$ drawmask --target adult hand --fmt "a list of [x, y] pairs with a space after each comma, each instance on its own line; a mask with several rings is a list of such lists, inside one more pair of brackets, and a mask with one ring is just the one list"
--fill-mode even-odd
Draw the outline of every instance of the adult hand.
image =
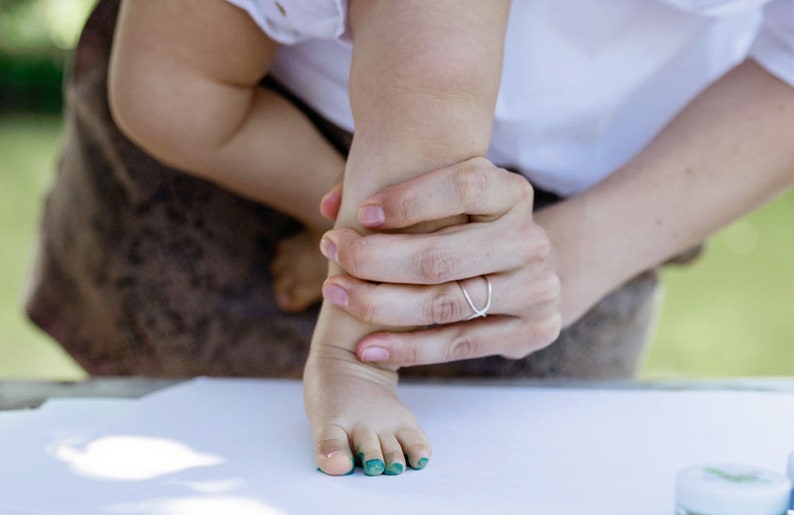
[[[403, 366], [439, 363], [493, 355], [519, 359], [555, 341], [561, 329], [560, 282], [554, 270], [552, 246], [543, 229], [532, 221], [533, 189], [523, 177], [499, 168], [482, 158], [475, 158], [387, 188], [363, 201], [357, 217], [363, 227], [378, 232], [362, 235], [352, 229], [340, 228], [327, 232], [320, 245], [325, 256], [339, 264], [348, 274], [329, 277], [322, 288], [325, 299], [356, 317], [371, 324], [395, 327], [395, 331], [380, 331], [367, 336], [356, 347], [360, 360]], [[469, 222], [425, 234], [409, 233], [414, 225], [466, 214]], [[469, 319], [490, 302], [487, 317]]]

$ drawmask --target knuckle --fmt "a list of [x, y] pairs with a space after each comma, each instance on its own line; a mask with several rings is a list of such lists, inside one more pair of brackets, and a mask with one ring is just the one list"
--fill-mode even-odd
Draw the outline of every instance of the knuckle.
[[522, 263], [528, 263], [534, 260], [533, 239], [533, 234], [530, 227], [522, 226], [517, 230], [513, 241], [517, 243], [518, 248], [515, 254]]
[[[534, 201], [534, 189], [530, 182], [523, 176], [519, 174], [510, 174], [513, 178], [514, 186], [518, 196], [518, 201], [524, 201], [528, 200], [530, 201]], [[532, 202], [530, 202], [530, 206], [531, 208]]]
[[367, 300], [352, 300], [355, 299], [359, 299], [359, 295], [351, 295], [351, 302], [349, 306], [349, 311], [358, 319], [367, 323], [374, 324], [379, 322], [378, 311], [375, 305], [371, 302]]
[[534, 203], [534, 189], [530, 182], [522, 175], [502, 169], [499, 170], [505, 173], [505, 180], [511, 193], [512, 210], [524, 217], [531, 219]]
[[521, 343], [514, 348], [506, 350], [500, 354], [507, 359], [523, 359], [535, 352], [541, 350], [556, 341], [560, 334], [562, 317], [557, 310], [541, 319], [534, 319], [521, 324], [521, 336], [514, 340]]
[[453, 342], [449, 347], [447, 351], [446, 361], [450, 362], [462, 360], [469, 358], [473, 356], [473, 350], [475, 346], [474, 342], [468, 338], [460, 338]]
[[532, 338], [532, 344], [535, 350], [539, 350], [552, 344], [560, 336], [562, 318], [560, 312], [556, 311], [542, 320], [535, 323]]
[[548, 257], [551, 253], [552, 249], [552, 244], [550, 239], [545, 231], [540, 227], [536, 225], [537, 239], [537, 246], [538, 256], [544, 259]]
[[401, 221], [410, 223], [418, 219], [419, 208], [416, 197], [412, 195], [406, 195], [400, 197], [396, 206], [398, 217]]
[[446, 350], [446, 361], [450, 362], [473, 358], [483, 355], [481, 351], [482, 349], [480, 342], [465, 332], [459, 331], [456, 337], [450, 343]]
[[399, 346], [397, 351], [393, 350], [392, 352], [396, 352], [396, 356], [394, 356], [395, 362], [400, 366], [410, 367], [419, 364], [419, 354], [416, 345], [405, 341], [403, 344]]
[[469, 162], [464, 166], [460, 167], [454, 177], [454, 188], [463, 208], [467, 211], [476, 206], [482, 197], [487, 187], [488, 178], [488, 172], [476, 162]]
[[561, 281], [558, 275], [551, 271], [546, 271], [541, 277], [538, 282], [539, 286], [537, 301], [545, 303], [555, 303], [559, 300], [561, 293]]
[[452, 288], [442, 288], [431, 297], [426, 309], [426, 318], [433, 324], [447, 324], [459, 320], [461, 311], [458, 300], [453, 293]]
[[344, 245], [339, 245], [339, 259], [341, 267], [352, 275], [360, 277], [370, 260], [368, 247], [366, 238], [357, 238]]
[[456, 258], [447, 249], [429, 248], [420, 253], [418, 271], [418, 278], [422, 284], [438, 284], [444, 282], [453, 275], [457, 265]]
[[521, 229], [520, 240], [523, 243], [521, 256], [526, 262], [545, 259], [551, 254], [551, 242], [546, 233], [541, 227], [533, 223], [534, 224], [527, 224]]
[[525, 321], [518, 324], [516, 336], [513, 340], [515, 344], [505, 349], [500, 355], [506, 359], [517, 360], [524, 359], [540, 348], [534, 344], [532, 334], [533, 328], [531, 323]]

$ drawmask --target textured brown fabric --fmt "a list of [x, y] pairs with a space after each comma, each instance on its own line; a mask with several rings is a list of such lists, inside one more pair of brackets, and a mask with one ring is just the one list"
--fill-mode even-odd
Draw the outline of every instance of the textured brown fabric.
[[[91, 374], [170, 376], [213, 375], [299, 377], [317, 313], [317, 306], [298, 316], [280, 312], [273, 298], [269, 266], [277, 241], [300, 228], [296, 222], [279, 213], [238, 197], [207, 182], [166, 167], [142, 152], [122, 135], [109, 116], [106, 94], [107, 65], [119, 0], [100, 0], [85, 28], [73, 58], [72, 71], [67, 87], [66, 133], [62, 158], [47, 200], [27, 309], [30, 318], [55, 338]], [[606, 298], [578, 323], [564, 332], [557, 343], [527, 359], [515, 361], [493, 358], [406, 370], [408, 374], [446, 376], [631, 377], [638, 367], [656, 308], [657, 274], [649, 271]], [[351, 136], [308, 113], [320, 130], [344, 153]], [[554, 200], [546, 195], [538, 204]]]

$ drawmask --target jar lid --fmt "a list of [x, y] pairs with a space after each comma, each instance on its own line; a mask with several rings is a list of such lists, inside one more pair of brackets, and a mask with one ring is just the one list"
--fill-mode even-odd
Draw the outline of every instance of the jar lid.
[[773, 471], [751, 466], [732, 464], [716, 464], [691, 467], [678, 472], [676, 483], [676, 502], [679, 509], [706, 515], [778, 515], [785, 514], [789, 506], [791, 483], [784, 475]]

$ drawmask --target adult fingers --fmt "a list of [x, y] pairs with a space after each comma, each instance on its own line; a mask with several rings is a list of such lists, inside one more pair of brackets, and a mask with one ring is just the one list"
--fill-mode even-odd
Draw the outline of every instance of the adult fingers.
[[411, 284], [438, 284], [466, 278], [506, 271], [522, 267], [531, 262], [545, 259], [550, 251], [550, 243], [543, 229], [533, 223], [468, 223], [451, 227], [427, 234], [385, 234], [379, 233], [363, 236], [351, 229], [343, 228], [326, 232], [321, 242], [321, 250], [326, 257], [340, 265], [349, 275], [369, 281]]
[[524, 316], [538, 306], [545, 304], [557, 305], [559, 300], [560, 284], [557, 276], [545, 268], [529, 266], [516, 273], [493, 274], [487, 277], [487, 282], [482, 276], [430, 286], [407, 285], [362, 281], [348, 275], [339, 275], [328, 278], [323, 287], [323, 294], [328, 301], [362, 321], [380, 326], [404, 327], [438, 325], [466, 321], [476, 315], [476, 310], [487, 309], [487, 315]]
[[362, 203], [357, 214], [359, 222], [366, 228], [383, 230], [406, 228], [414, 225], [464, 214], [472, 216], [474, 221], [489, 221], [502, 215], [523, 201], [531, 214], [533, 194], [532, 186], [522, 177], [495, 166], [485, 158], [473, 158], [444, 168], [439, 169], [385, 189], [371, 196]]
[[561, 327], [561, 317], [558, 310], [549, 306], [532, 312], [532, 320], [527, 318], [496, 316], [411, 332], [394, 333], [388, 332], [373, 333], [360, 341], [356, 350], [359, 360], [401, 366], [411, 366], [442, 363], [496, 355], [500, 355], [509, 359], [520, 359], [551, 344], [559, 335]]

